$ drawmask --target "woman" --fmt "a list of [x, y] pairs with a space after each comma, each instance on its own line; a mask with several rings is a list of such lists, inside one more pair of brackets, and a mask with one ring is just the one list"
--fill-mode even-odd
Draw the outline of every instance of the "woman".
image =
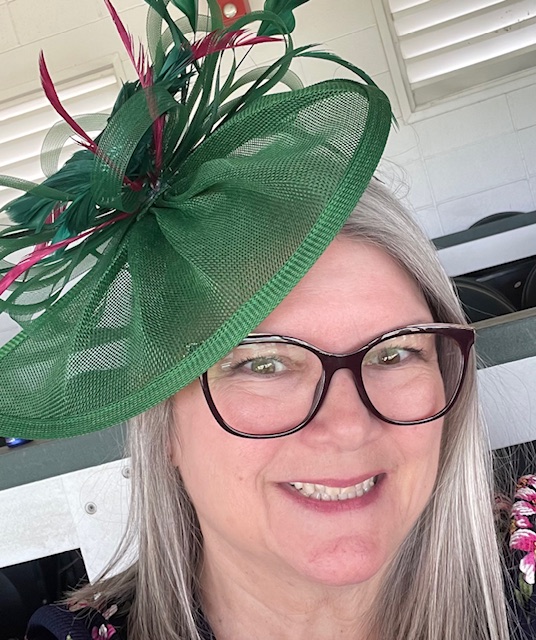
[[[74, 611], [89, 601], [98, 610], [124, 613], [107, 621], [92, 617], [89, 626], [128, 629], [128, 638], [295, 638], [502, 638], [509, 638], [499, 555], [493, 525], [489, 455], [476, 404], [475, 367], [472, 354], [460, 397], [444, 417], [417, 426], [400, 426], [381, 421], [362, 403], [349, 370], [335, 373], [321, 408], [311, 422], [298, 432], [275, 439], [244, 439], [225, 432], [210, 411], [199, 380], [133, 421], [131, 436], [133, 512], [119, 561], [139, 543], [139, 560], [127, 571], [81, 590], [70, 604]], [[289, 335], [331, 352], [348, 353], [395, 328], [439, 322], [465, 324], [458, 302], [432, 248], [410, 218], [379, 182], [373, 179], [342, 231], [307, 275], [253, 333]], [[294, 407], [285, 404], [286, 413], [275, 407], [268, 425], [262, 415], [247, 416], [252, 433], [263, 434], [289, 427], [288, 414]], [[404, 398], [377, 396], [375, 402], [383, 411], [406, 410]], [[307, 483], [327, 486], [308, 495]], [[39, 617], [28, 639], [39, 638]], [[257, 366], [273, 366], [273, 360], [257, 361]], [[418, 371], [421, 388], [429, 383]]]
[[[351, 638], [357, 640], [507, 640], [509, 633], [500, 558], [493, 526], [489, 462], [476, 404], [473, 334], [428, 242], [379, 182], [371, 179], [389, 128], [390, 112], [377, 89], [340, 80], [278, 96], [257, 96], [258, 82], [241, 103], [209, 103], [215, 91], [233, 84], [211, 81], [217, 65], [213, 56], [243, 36], [221, 32], [188, 49], [160, 2], [149, 2], [177, 39], [171, 51], [156, 47], [154, 69], [140, 71], [139, 85], [125, 89], [99, 141], [84, 138], [95, 158], [78, 157], [77, 177], [90, 161], [92, 185], [84, 193], [94, 217], [81, 223], [78, 199], [70, 191], [74, 163], [7, 208], [19, 228], [4, 235], [4, 256], [15, 242], [46, 245], [4, 276], [14, 291], [4, 304], [26, 329], [0, 355], [3, 424], [21, 436], [70, 435], [132, 417], [133, 501], [129, 528], [114, 567], [138, 549], [136, 561], [127, 570], [79, 590], [66, 605], [38, 610], [30, 624], [27, 640], [124, 637], [130, 639]], [[154, 78], [175, 96], [203, 57], [200, 108], [184, 118], [191, 101], [170, 102]], [[289, 43], [284, 57], [260, 78], [264, 93], [275, 76], [283, 77], [295, 52]], [[265, 14], [255, 42], [270, 38], [288, 12]], [[89, 272], [59, 300], [65, 280]], [[185, 50], [189, 67], [167, 74]], [[141, 136], [121, 146], [116, 140], [136, 130]], [[41, 72], [52, 95], [45, 63]]]

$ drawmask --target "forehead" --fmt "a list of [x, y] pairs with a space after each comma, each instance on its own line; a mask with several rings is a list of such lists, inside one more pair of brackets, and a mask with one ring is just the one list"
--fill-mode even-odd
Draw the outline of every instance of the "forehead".
[[327, 350], [342, 351], [355, 348], [380, 334], [399, 327], [433, 321], [433, 317], [417, 284], [401, 266], [382, 249], [359, 240], [343, 237], [337, 237], [313, 267], [283, 301], [255, 331], [259, 332], [287, 335], [305, 340]]

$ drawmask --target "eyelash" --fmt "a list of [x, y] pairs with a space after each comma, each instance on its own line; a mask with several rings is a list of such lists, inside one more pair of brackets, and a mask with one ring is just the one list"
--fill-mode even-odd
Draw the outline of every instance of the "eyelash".
[[260, 357], [252, 358], [247, 358], [235, 363], [229, 365], [232, 370], [235, 370], [239, 368], [245, 364], [253, 362], [261, 357], [266, 359], [270, 359], [275, 361], [281, 364], [285, 364], [281, 360], [275, 357], [265, 356], [258, 356]]

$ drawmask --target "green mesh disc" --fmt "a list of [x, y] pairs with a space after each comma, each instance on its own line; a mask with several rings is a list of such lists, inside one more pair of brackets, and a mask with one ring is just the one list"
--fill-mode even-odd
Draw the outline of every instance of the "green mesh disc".
[[[35, 438], [72, 436], [111, 426], [146, 410], [193, 381], [251, 332], [296, 285], [333, 239], [360, 198], [378, 163], [390, 128], [391, 112], [387, 98], [378, 88], [347, 80], [334, 80], [291, 92], [264, 96], [228, 120], [183, 161], [171, 187], [164, 188], [143, 214], [116, 222], [95, 246], [86, 263], [89, 269], [79, 282], [38, 318], [24, 324], [24, 330], [0, 351], [0, 410], [2, 435]], [[51, 293], [45, 281], [24, 292], [28, 306]]]

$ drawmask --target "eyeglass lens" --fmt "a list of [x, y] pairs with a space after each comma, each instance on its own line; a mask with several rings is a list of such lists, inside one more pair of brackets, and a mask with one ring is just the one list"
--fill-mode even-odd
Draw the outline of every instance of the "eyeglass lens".
[[[278, 434], [292, 429], [306, 420], [321, 393], [324, 382], [323, 365], [318, 355], [304, 346], [278, 342], [255, 342], [240, 345], [208, 371], [207, 380], [214, 405], [222, 418], [230, 427], [245, 434], [259, 435]], [[464, 357], [457, 340], [441, 333], [413, 333], [388, 338], [372, 346], [364, 355], [360, 372], [364, 388], [370, 402], [377, 412], [386, 419], [401, 422], [414, 422], [430, 418], [442, 412], [451, 401], [459, 388], [464, 364]]]

